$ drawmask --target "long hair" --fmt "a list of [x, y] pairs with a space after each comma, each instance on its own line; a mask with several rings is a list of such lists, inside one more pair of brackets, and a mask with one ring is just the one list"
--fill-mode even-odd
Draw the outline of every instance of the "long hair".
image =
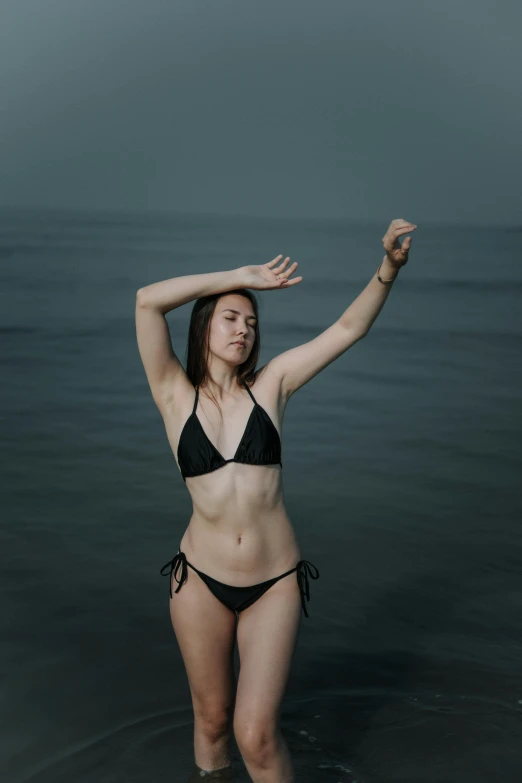
[[[248, 298], [251, 303], [256, 317], [254, 342], [248, 358], [238, 367], [237, 378], [239, 384], [249, 384], [253, 382], [260, 349], [260, 336], [258, 314], [258, 303], [256, 298], [250, 290], [242, 288], [197, 298], [193, 306], [190, 319], [186, 357], [187, 376], [195, 388], [202, 385], [209, 379], [208, 364], [208, 359], [210, 351], [210, 323], [218, 301], [221, 297], [230, 294], [237, 294]], [[216, 404], [221, 416], [221, 410], [218, 402], [211, 392], [212, 401]]]

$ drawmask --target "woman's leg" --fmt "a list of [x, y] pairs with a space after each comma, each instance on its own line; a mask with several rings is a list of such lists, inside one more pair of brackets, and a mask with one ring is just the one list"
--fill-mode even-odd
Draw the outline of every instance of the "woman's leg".
[[194, 745], [195, 763], [202, 770], [216, 770], [231, 765], [230, 745], [235, 695], [234, 650], [236, 627], [236, 615], [216, 598], [196, 573], [189, 568], [186, 581], [178, 593], [174, 592], [177, 584], [173, 581], [173, 594], [170, 600], [170, 615], [187, 673], [192, 699], [194, 715]]
[[240, 613], [237, 631], [240, 667], [234, 716], [234, 730], [237, 743], [246, 766], [254, 783], [293, 783], [293, 767], [287, 745], [282, 736], [279, 726], [280, 711], [299, 630], [302, 609], [300, 595], [295, 572], [277, 582], [255, 603]]

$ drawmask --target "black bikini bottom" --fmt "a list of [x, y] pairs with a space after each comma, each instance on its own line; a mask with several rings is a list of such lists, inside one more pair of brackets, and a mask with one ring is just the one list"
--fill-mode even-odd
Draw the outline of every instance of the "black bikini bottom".
[[[305, 560], [300, 560], [294, 568], [278, 576], [257, 584], [248, 586], [233, 586], [222, 583], [202, 572], [188, 562], [184, 553], [179, 550], [172, 560], [165, 564], [159, 572], [163, 575], [170, 575], [170, 595], [172, 599], [172, 577], [179, 583], [175, 591], [177, 594], [188, 577], [187, 564], [195, 571], [206, 584], [215, 597], [231, 610], [238, 613], [255, 603], [271, 586], [284, 577], [295, 571], [301, 596], [302, 608], [306, 617], [308, 617], [304, 600], [310, 601], [308, 575], [313, 579], [319, 578], [319, 572], [313, 564]], [[181, 578], [178, 580], [178, 571], [181, 571]]]

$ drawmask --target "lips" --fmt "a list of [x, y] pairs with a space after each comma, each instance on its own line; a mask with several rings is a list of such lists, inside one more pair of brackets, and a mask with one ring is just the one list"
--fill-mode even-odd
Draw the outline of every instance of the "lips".
[[242, 347], [246, 346], [245, 345], [245, 343], [240, 341], [235, 341], [237, 342], [231, 343], [235, 345], [240, 345]]

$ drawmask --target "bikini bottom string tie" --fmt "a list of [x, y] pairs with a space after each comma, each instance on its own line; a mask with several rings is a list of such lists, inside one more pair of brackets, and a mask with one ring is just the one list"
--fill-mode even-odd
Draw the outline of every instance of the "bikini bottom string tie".
[[[178, 552], [171, 561], [168, 562], [161, 568], [160, 573], [163, 575], [170, 575], [170, 583], [169, 587], [170, 595], [172, 599], [172, 578], [174, 577], [178, 583], [178, 587], [176, 588], [175, 593], [179, 592], [183, 584], [187, 579], [187, 562], [185, 554], [182, 552]], [[181, 571], [181, 579], [178, 578], [178, 572]], [[169, 571], [164, 570], [169, 568]]]
[[310, 598], [308, 575], [313, 579], [319, 579], [319, 571], [313, 564], [306, 560], [302, 560], [298, 562], [296, 569], [297, 573], [297, 579], [301, 595], [301, 601], [303, 610], [306, 617], [308, 617], [305, 604], [305, 597], [308, 602]]

